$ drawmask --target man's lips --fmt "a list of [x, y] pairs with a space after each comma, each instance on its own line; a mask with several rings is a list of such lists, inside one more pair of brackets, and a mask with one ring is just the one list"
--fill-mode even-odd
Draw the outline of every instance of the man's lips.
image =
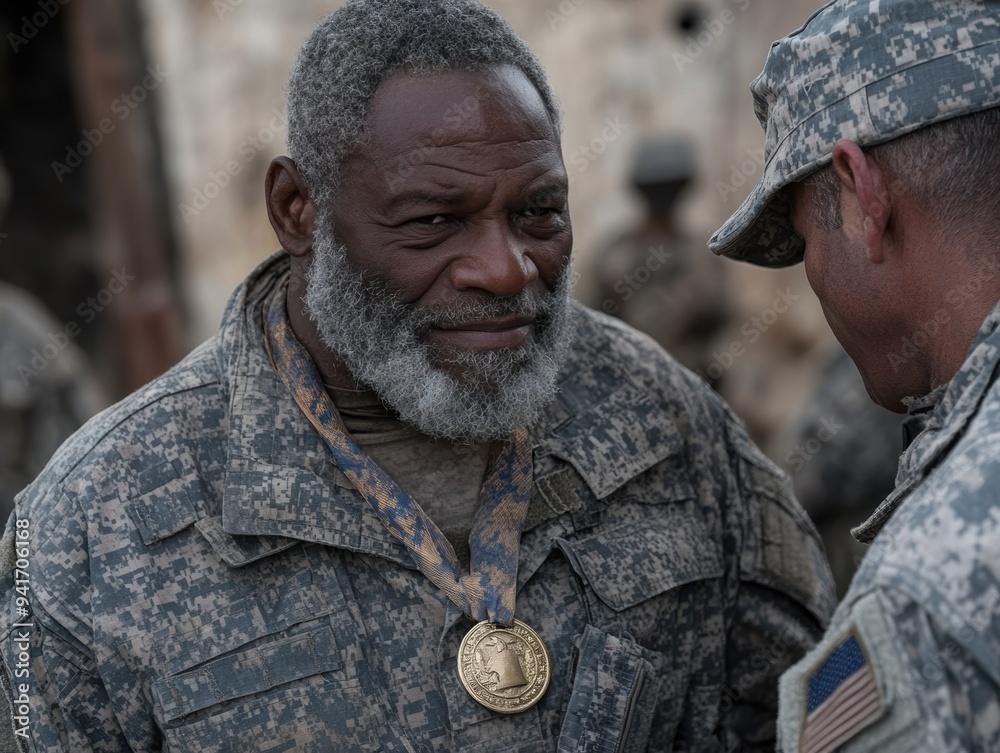
[[533, 317], [511, 315], [492, 319], [469, 322], [444, 324], [431, 327], [427, 337], [430, 341], [457, 348], [472, 350], [492, 350], [517, 348], [524, 344], [533, 333], [535, 321]]

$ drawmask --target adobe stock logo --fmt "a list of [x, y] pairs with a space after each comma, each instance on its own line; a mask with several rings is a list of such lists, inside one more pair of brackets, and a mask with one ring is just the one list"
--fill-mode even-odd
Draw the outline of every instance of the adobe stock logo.
[[560, 25], [565, 24], [574, 13], [589, 0], [562, 0], [559, 5], [557, 11], [550, 10], [546, 11], [546, 16], [551, 30], [556, 31]]
[[[613, 290], [620, 298], [622, 302], [628, 302], [646, 283], [650, 281], [655, 273], [662, 269], [673, 256], [673, 253], [665, 250], [662, 243], [659, 247], [651, 246], [649, 250], [649, 254], [644, 263], [614, 283]], [[615, 315], [619, 313], [620, 307], [614, 298], [607, 298], [602, 305], [602, 310], [607, 314]]]
[[824, 445], [832, 441], [844, 427], [844, 424], [839, 423], [835, 416], [827, 418], [821, 418], [820, 427], [815, 434], [788, 452], [783, 459], [793, 474], [802, 471], [808, 462], [818, 454]]
[[945, 293], [945, 305], [935, 311], [933, 315], [921, 323], [917, 329], [901, 339], [899, 349], [888, 353], [887, 358], [894, 371], [897, 372], [935, 343], [938, 333], [952, 322], [953, 312], [980, 298], [1000, 273], [1000, 263], [986, 255], [976, 274]]
[[456, 132], [467, 124], [474, 125], [482, 120], [481, 99], [483, 95], [483, 87], [479, 87], [474, 94], [467, 96], [463, 102], [452, 105], [444, 114], [442, 124], [433, 131], [429, 139], [421, 140], [417, 148], [395, 159], [393, 169], [384, 173], [383, 177], [391, 191], [397, 191], [416, 170], [420, 166], [426, 163], [434, 153], [435, 149], [445, 145]]
[[[693, 65], [698, 58], [709, 48], [713, 46], [724, 34], [727, 29], [737, 20], [738, 14], [726, 7], [716, 17], [710, 20], [703, 21], [696, 33], [687, 37], [684, 52], [673, 52], [673, 59], [679, 72], [683, 73], [685, 69]], [[730, 0], [731, 4], [736, 6], [741, 14], [750, 6], [751, 0]]]
[[[29, 362], [18, 365], [18, 372], [23, 384], [27, 385], [32, 378], [37, 377], [68, 347], [71, 341], [82, 333], [83, 329], [77, 321], [69, 321], [60, 331], [47, 333], [47, 344], [33, 350]], [[86, 326], [91, 324], [112, 302], [136, 277], [127, 273], [126, 267], [119, 270], [114, 270], [106, 286], [95, 295], [88, 298], [77, 306], [76, 312]]]
[[749, 348], [760, 340], [763, 335], [779, 320], [780, 316], [788, 312], [801, 297], [793, 293], [790, 286], [784, 290], [776, 290], [776, 297], [771, 306], [763, 311], [757, 316], [753, 316], [742, 325], [740, 332], [744, 338], [732, 341], [728, 347], [719, 352], [713, 352], [713, 363], [707, 367], [706, 372], [698, 371], [699, 376], [707, 381], [720, 379], [734, 365], [736, 361], [747, 353]]
[[83, 139], [75, 145], [66, 145], [66, 156], [64, 162], [55, 161], [50, 164], [59, 183], [63, 182], [64, 177], [82, 165], [85, 159], [91, 155], [116, 129], [119, 123], [127, 120], [130, 116], [171, 73], [157, 66], [147, 66], [147, 73], [141, 83], [128, 92], [124, 92], [111, 103], [110, 111], [117, 116], [117, 122], [107, 117], [100, 120], [96, 128], [81, 130]]
[[631, 127], [629, 123], [623, 122], [620, 115], [606, 118], [603, 129], [599, 135], [592, 139], [590, 143], [577, 149], [570, 157], [569, 162], [582, 173], [586, 171], [593, 162], [597, 161], [620, 136]]
[[190, 225], [231, 183], [235, 177], [241, 174], [245, 165], [251, 164], [286, 127], [287, 114], [275, 108], [271, 111], [272, 117], [269, 123], [243, 140], [237, 148], [237, 155], [243, 158], [242, 162], [236, 159], [230, 159], [216, 170], [210, 170], [205, 177], [205, 181], [201, 186], [194, 189], [190, 203], [182, 202], [178, 205], [178, 209], [186, 225]]
[[56, 16], [63, 6], [67, 5], [70, 0], [40, 0], [37, 5], [38, 9], [30, 17], [26, 15], [21, 17], [20, 35], [13, 31], [9, 32], [7, 37], [15, 54], [31, 40], [37, 36], [40, 30], [48, 25]]
[[732, 195], [738, 194], [738, 190], [750, 182], [754, 182], [765, 165], [765, 153], [762, 148], [746, 150], [747, 159], [738, 164], [734, 163], [730, 168], [730, 181], [726, 183], [720, 180], [716, 182], [716, 189], [724, 202]]
[[233, 12], [242, 4], [243, 0], [213, 0], [213, 6], [220, 20], [223, 20], [226, 15]]

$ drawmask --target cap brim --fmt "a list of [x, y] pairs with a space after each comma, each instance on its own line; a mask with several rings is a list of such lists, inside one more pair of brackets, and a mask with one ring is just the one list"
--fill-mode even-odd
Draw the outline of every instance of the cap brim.
[[[765, 174], [739, 208], [711, 238], [708, 245], [715, 254], [761, 266], [777, 268], [793, 265], [802, 261], [804, 253], [804, 243], [793, 231], [790, 224], [788, 198], [786, 184], [770, 185], [772, 176], [765, 167]], [[772, 160], [769, 166], [773, 167], [776, 161]]]

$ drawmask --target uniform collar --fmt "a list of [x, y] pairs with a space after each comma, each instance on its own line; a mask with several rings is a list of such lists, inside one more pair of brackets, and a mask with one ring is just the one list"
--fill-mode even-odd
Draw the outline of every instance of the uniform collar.
[[[272, 365], [264, 345], [263, 314], [273, 295], [286, 295], [290, 264], [285, 252], [278, 252], [257, 268], [233, 296], [220, 329], [219, 369], [230, 406], [222, 516], [199, 523], [198, 527], [223, 559], [235, 566], [244, 565], [306, 541], [386, 558], [406, 567], [417, 569], [407, 550], [398, 543], [334, 463], [327, 447], [291, 398]], [[528, 516], [542, 512], [537, 533], [522, 539], [520, 587], [549, 554], [551, 537], [595, 525], [605, 499], [632, 479], [670, 456], [680, 455], [687, 447], [669, 415], [681, 397], [674, 385], [647, 383], [654, 367], [614, 356], [621, 343], [594, 315], [577, 310], [577, 338], [561, 379], [558, 399], [547, 407], [532, 430], [538, 503]], [[552, 482], [550, 474], [573, 468], [572, 484]]]
[[986, 393], [993, 382], [1000, 359], [1000, 302], [998, 302], [982, 324], [969, 348], [965, 362], [952, 380], [912, 403], [904, 427], [908, 445], [900, 459], [895, 488], [866, 522], [851, 531], [854, 536], [861, 543], [871, 543], [903, 501], [937, 465], [977, 411]]
[[299, 410], [278, 377], [263, 344], [263, 313], [274, 296], [286, 296], [290, 265], [287, 255], [280, 251], [258, 267], [236, 293], [223, 319], [220, 369], [229, 399], [229, 432], [221, 519], [204, 522], [198, 527], [227, 562], [238, 567], [305, 541], [381, 556], [409, 567], [415, 567], [404, 547], [396, 542], [333, 462], [323, 442]]

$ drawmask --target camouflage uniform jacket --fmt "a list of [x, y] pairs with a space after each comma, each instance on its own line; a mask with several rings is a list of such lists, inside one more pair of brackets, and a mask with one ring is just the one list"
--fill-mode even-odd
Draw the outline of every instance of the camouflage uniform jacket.
[[[861, 651], [855, 683], [870, 690], [862, 713], [848, 710], [841, 717], [839, 747], [813, 750], [947, 753], [1000, 750], [1000, 381], [1000, 303], [975, 337], [964, 365], [951, 382], [912, 405], [905, 429], [914, 438], [901, 457], [895, 489], [866, 523], [853, 531], [858, 539], [871, 546], [821, 645], [781, 679], [780, 750], [788, 752], [805, 749], [810, 726], [815, 727], [824, 710], [815, 705], [838, 682], [837, 658], [853, 638]], [[830, 704], [845, 706], [864, 693], [845, 687], [841, 699], [830, 695]], [[815, 706], [812, 721], [808, 707]]]
[[[478, 706], [462, 689], [456, 671], [458, 644], [472, 624], [430, 584], [333, 463], [326, 449], [277, 376], [262, 344], [262, 310], [270, 295], [283, 295], [288, 261], [276, 255], [234, 294], [219, 333], [163, 377], [99, 416], [65, 445], [35, 483], [22, 494], [7, 530], [25, 551], [31, 615], [15, 619], [34, 628], [6, 627], [2, 649], [9, 691], [17, 698], [24, 683], [30, 703], [14, 706], [14, 732], [27, 728], [37, 751], [555, 751], [773, 750], [778, 676], [815, 644], [834, 606], [830, 577], [813, 528], [790, 494], [787, 479], [760, 455], [718, 399], [647, 339], [615, 321], [579, 308], [576, 341], [558, 396], [533, 429], [535, 484], [519, 561], [517, 616], [540, 632], [552, 659], [553, 679], [541, 703], [521, 715], [497, 715]], [[1, 613], [17, 614], [17, 570], [6, 574]]]

